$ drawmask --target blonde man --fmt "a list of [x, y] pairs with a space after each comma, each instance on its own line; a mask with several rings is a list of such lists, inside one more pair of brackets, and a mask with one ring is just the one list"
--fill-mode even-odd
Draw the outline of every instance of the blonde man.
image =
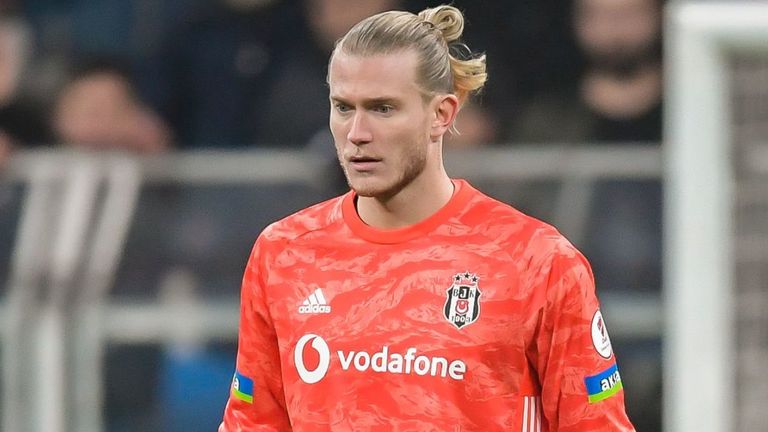
[[634, 430], [625, 414], [621, 380], [598, 305], [591, 272], [585, 258], [553, 228], [477, 191], [468, 182], [449, 178], [443, 166], [442, 143], [468, 94], [481, 88], [486, 80], [484, 56], [456, 58], [449, 53], [463, 32], [463, 15], [454, 7], [442, 6], [414, 13], [386, 12], [367, 18], [351, 29], [336, 45], [329, 64], [330, 122], [338, 157], [352, 191], [270, 225], [257, 240], [245, 272], [242, 295], [239, 348], [231, 395], [220, 431], [619, 431]]

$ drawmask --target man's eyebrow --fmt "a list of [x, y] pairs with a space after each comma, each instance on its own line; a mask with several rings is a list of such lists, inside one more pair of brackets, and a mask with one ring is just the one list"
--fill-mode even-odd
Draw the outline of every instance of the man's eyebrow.
[[[393, 104], [397, 103], [397, 98], [393, 97], [385, 96], [362, 100], [362, 104], [366, 106], [386, 104]], [[330, 100], [349, 104], [348, 100], [343, 97], [335, 95], [330, 95], [329, 98]]]
[[394, 104], [397, 102], [397, 99], [393, 97], [379, 97], [370, 99], [364, 101], [365, 104], [370, 105]]

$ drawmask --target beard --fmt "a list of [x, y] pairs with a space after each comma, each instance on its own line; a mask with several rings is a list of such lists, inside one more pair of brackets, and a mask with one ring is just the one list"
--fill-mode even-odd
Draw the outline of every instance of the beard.
[[393, 163], [393, 157], [388, 157], [385, 162], [388, 166], [384, 169], [399, 170], [394, 176], [389, 172], [384, 175], [378, 174], [368, 177], [358, 175], [360, 174], [351, 173], [345, 162], [343, 156], [339, 153], [339, 159], [349, 186], [358, 196], [375, 198], [382, 201], [386, 201], [392, 198], [408, 186], [424, 172], [427, 164], [427, 149], [426, 145], [414, 141], [407, 147], [409, 150], [400, 154]]

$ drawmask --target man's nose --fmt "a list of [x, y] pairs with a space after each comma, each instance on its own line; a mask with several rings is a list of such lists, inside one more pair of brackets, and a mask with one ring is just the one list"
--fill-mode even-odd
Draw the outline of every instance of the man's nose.
[[372, 141], [372, 134], [368, 122], [364, 113], [357, 111], [351, 121], [351, 125], [347, 137], [350, 142], [356, 145], [363, 144]]

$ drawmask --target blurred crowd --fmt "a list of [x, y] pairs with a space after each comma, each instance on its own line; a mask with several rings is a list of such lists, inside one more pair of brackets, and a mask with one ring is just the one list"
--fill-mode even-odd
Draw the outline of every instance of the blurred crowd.
[[[335, 40], [362, 18], [386, 9], [420, 10], [444, 1], [403, 0], [0, 0], [0, 170], [15, 150], [42, 147], [60, 147], [153, 154], [194, 149], [303, 148], [332, 163], [335, 155], [328, 125], [327, 62]], [[461, 110], [456, 133], [445, 141], [449, 148], [462, 148], [547, 143], [619, 146], [631, 143], [656, 146], [662, 139], [662, 78], [661, 25], [663, 0], [481, 0], [453, 0], [467, 18], [464, 42], [473, 50], [487, 53], [489, 84]], [[659, 181], [610, 181], [596, 183], [582, 248], [594, 267], [599, 288], [658, 293], [661, 283], [661, 189]], [[210, 208], [242, 208], [242, 213], [228, 211], [221, 225], [253, 224], [253, 219], [231, 221], [232, 214], [251, 214], [259, 210], [249, 189], [229, 200], [218, 191], [187, 195], [187, 217], [171, 219], [164, 213], [148, 224], [150, 216], [171, 204], [164, 195], [156, 203], [140, 204], [136, 219], [167, 233], [186, 232], [161, 248], [176, 247], [168, 255], [187, 257], [188, 267], [197, 268], [232, 249], [221, 230], [208, 229]], [[132, 394], [127, 383], [114, 390], [109, 407], [127, 407], [125, 413], [113, 412], [113, 417], [125, 418], [125, 431], [136, 425], [130, 409], [148, 394]], [[653, 430], [658, 421], [658, 398], [651, 404], [628, 404], [639, 430]], [[654, 341], [634, 355], [639, 363], [658, 365], [658, 345]], [[130, 239], [125, 262], [158, 261], [146, 253], [146, 241], [133, 254]], [[640, 366], [638, 380], [655, 387], [659, 373]], [[156, 373], [115, 371], [114, 383]], [[200, 206], [200, 194], [230, 203], [224, 206]], [[248, 250], [238, 251], [239, 256], [227, 264], [237, 273]], [[228, 375], [233, 357], [228, 352], [219, 363]], [[131, 353], [117, 350], [112, 360], [125, 362]], [[211, 413], [199, 416], [217, 420], [218, 398]], [[176, 421], [175, 430], [196, 430]], [[134, 271], [145, 278], [147, 270], [139, 264]], [[204, 370], [190, 369], [190, 376], [205, 376]], [[207, 231], [220, 233], [204, 244]], [[209, 278], [223, 283], [218, 269]], [[633, 362], [633, 355], [625, 355], [625, 363]]]
[[[7, 154], [14, 148], [59, 144], [148, 152], [195, 148], [306, 147], [329, 153], [327, 90], [325, 80], [328, 57], [334, 42], [361, 18], [381, 10], [398, 8], [416, 11], [440, 2], [408, 0], [191, 0], [44, 0], [33, 2], [0, 0], [0, 154]], [[471, 49], [487, 53], [490, 81], [486, 90], [464, 109], [457, 125], [460, 133], [449, 138], [448, 145], [456, 147], [544, 142], [657, 142], [660, 138], [661, 87], [660, 0], [543, 0], [535, 2], [488, 0], [481, 2], [454, 2], [465, 11], [468, 21], [465, 41]]]
[[[150, 154], [177, 150], [271, 148], [307, 149], [334, 166], [335, 154], [328, 127], [327, 62], [335, 40], [360, 19], [383, 10], [398, 8], [417, 11], [441, 1], [407, 0], [42, 0], [31, 2], [0, 0], [0, 166], [15, 149], [49, 146], [112, 150]], [[661, 25], [663, 0], [540, 0], [535, 2], [488, 0], [456, 2], [468, 19], [464, 42], [474, 51], [486, 52], [490, 79], [484, 91], [465, 106], [457, 122], [458, 133], [447, 137], [448, 148], [459, 148], [546, 143], [620, 146], [630, 142], [654, 146], [661, 141], [662, 80]], [[660, 285], [660, 186], [658, 182], [616, 181], [595, 183], [586, 238], [611, 240], [580, 244], [592, 261], [602, 285], [656, 291]], [[536, 207], [526, 206], [526, 195], [542, 201], [535, 189], [520, 192], [514, 204], [535, 213]]]

